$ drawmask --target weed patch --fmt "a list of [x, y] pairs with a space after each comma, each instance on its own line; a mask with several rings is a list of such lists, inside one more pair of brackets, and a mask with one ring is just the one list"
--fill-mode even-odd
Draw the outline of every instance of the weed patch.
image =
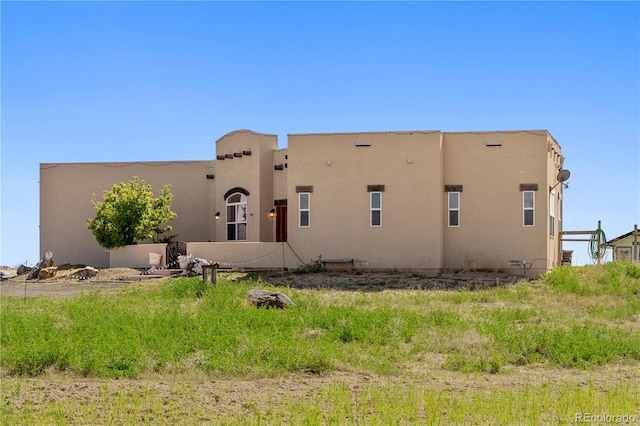
[[[7, 298], [0, 299], [0, 366], [3, 371], [0, 414], [7, 424], [136, 424], [140, 423], [287, 424], [564, 424], [574, 422], [576, 412], [637, 413], [637, 366], [640, 362], [639, 293], [640, 268], [616, 262], [598, 267], [557, 268], [540, 281], [479, 290], [428, 291], [416, 289], [369, 292], [282, 289], [296, 304], [284, 310], [257, 308], [246, 300], [246, 292], [258, 284], [250, 279], [231, 281], [221, 278], [215, 287], [197, 278], [168, 279], [155, 286], [137, 287], [115, 294], [89, 293], [71, 299]], [[236, 400], [224, 399], [229, 387], [240, 382], [240, 387], [263, 379], [277, 382], [292, 377], [299, 382], [328, 379], [323, 387], [287, 398], [289, 389], [275, 397], [261, 387], [254, 397], [243, 400], [232, 413], [214, 411]], [[90, 401], [42, 393], [36, 385], [26, 397], [25, 388], [61, 371], [63, 377], [103, 383], [104, 389]], [[190, 381], [173, 384], [164, 394], [146, 386], [128, 387], [147, 377], [174, 377], [179, 375], [204, 377], [203, 383], [222, 382], [215, 394], [205, 394]], [[545, 383], [510, 385], [515, 371], [576, 375], [597, 377], [577, 384]], [[625, 367], [627, 372], [609, 380], [595, 372], [614, 367]], [[348, 373], [364, 379], [355, 385], [332, 380]], [[444, 377], [442, 382], [423, 385], [435, 376]], [[482, 384], [496, 380], [503, 384], [481, 388]], [[464, 385], [449, 386], [451, 376]], [[259, 287], [276, 289], [263, 281]], [[373, 376], [380, 378], [375, 384], [367, 381]]]
[[[246, 300], [246, 291], [256, 285], [251, 279], [232, 282], [221, 279], [217, 286], [206, 285], [199, 277], [167, 280], [157, 287], [133, 290], [114, 295], [91, 293], [67, 300], [3, 298], [2, 302], [0, 339], [2, 353], [1, 366], [12, 375], [37, 376], [52, 368], [86, 377], [131, 378], [147, 373], [182, 372], [192, 369], [224, 377], [269, 377], [285, 373], [307, 372], [318, 374], [343, 366], [389, 374], [402, 368], [403, 363], [430, 351], [448, 356], [443, 368], [466, 372], [499, 372], [507, 365], [546, 363], [565, 367], [584, 368], [622, 361], [637, 362], [640, 358], [640, 332], [633, 324], [640, 308], [635, 292], [640, 279], [636, 267], [616, 262], [595, 268], [557, 268], [545, 278], [544, 284], [522, 284], [490, 290], [434, 292], [417, 290], [339, 295], [335, 292], [288, 289], [296, 305], [284, 310], [258, 309]], [[545, 306], [546, 300], [555, 300], [564, 294], [574, 297], [574, 311], [569, 314], [561, 307]], [[595, 294], [595, 288], [607, 294]]]
[[617, 261], [604, 264], [578, 267], [557, 267], [545, 276], [545, 282], [559, 293], [573, 293], [581, 296], [608, 295], [619, 296], [625, 298], [640, 297], [640, 267], [629, 263]]
[[[204, 285], [199, 278], [169, 280], [157, 288], [145, 291], [130, 291], [120, 295], [103, 296], [96, 293], [69, 300], [47, 302], [47, 309], [27, 312], [23, 308], [24, 300], [2, 300], [2, 367], [14, 375], [38, 376], [50, 367], [84, 376], [107, 377], [136, 377], [143, 373], [194, 368], [224, 376], [269, 376], [286, 372], [310, 372], [318, 374], [333, 369], [336, 364], [349, 362], [378, 371], [389, 369], [391, 360], [408, 358], [400, 347], [411, 340], [420, 327], [420, 315], [405, 310], [378, 303], [374, 306], [321, 306], [312, 292], [296, 293], [300, 304], [285, 310], [258, 309], [246, 301], [246, 291], [256, 284], [252, 282], [221, 282], [214, 287]], [[36, 307], [39, 301], [28, 301]]]

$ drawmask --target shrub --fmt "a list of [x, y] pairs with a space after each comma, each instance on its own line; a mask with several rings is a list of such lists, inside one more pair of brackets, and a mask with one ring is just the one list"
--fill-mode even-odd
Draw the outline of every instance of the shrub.
[[137, 176], [128, 182], [116, 184], [109, 190], [103, 191], [103, 201], [92, 201], [96, 215], [93, 219], [87, 219], [87, 226], [93, 233], [99, 245], [108, 249], [134, 244], [138, 241], [151, 238], [156, 234], [161, 234], [169, 231], [173, 228], [165, 224], [176, 217], [176, 213], [170, 210], [173, 196], [170, 190], [170, 185], [166, 185], [161, 189], [158, 197], [154, 199], [150, 184], [146, 185], [144, 180], [140, 181]]
[[318, 273], [323, 271], [323, 265], [321, 257], [316, 260], [310, 260], [309, 263], [304, 264], [293, 270], [292, 272], [296, 274], [311, 273]]

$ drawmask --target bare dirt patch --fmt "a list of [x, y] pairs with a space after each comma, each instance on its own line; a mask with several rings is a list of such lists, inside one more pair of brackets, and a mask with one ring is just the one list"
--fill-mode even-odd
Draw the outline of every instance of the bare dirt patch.
[[[258, 276], [262, 280], [273, 285], [298, 289], [319, 289], [330, 290], [363, 291], [368, 292], [373, 291], [396, 290], [410, 289], [415, 290], [477, 290], [510, 285], [523, 279], [522, 277], [506, 272], [469, 272], [447, 273], [399, 273], [387, 272], [365, 273], [325, 273], [300, 274], [290, 273], [275, 273]], [[254, 279], [257, 273], [253, 273]]]
[[55, 277], [47, 280], [27, 280], [27, 274], [4, 280], [0, 282], [0, 297], [33, 297], [42, 296], [54, 298], [69, 298], [79, 294], [94, 291], [114, 291], [132, 283], [123, 279], [127, 277], [140, 275], [142, 271], [130, 268], [108, 268], [99, 270], [97, 276], [89, 279], [80, 279], [77, 274], [83, 268], [60, 269]]
[[[632, 365], [618, 365], [602, 366], [596, 371], [578, 370], [544, 367], [512, 367], [497, 375], [476, 375], [446, 371], [439, 367], [440, 358], [436, 354], [433, 359], [410, 368], [407, 374], [399, 376], [383, 376], [359, 371], [339, 371], [324, 375], [297, 374], [278, 378], [236, 379], [218, 379], [202, 373], [193, 373], [182, 375], [160, 375], [137, 379], [116, 380], [83, 378], [53, 374], [34, 378], [3, 377], [4, 403], [9, 410], [19, 410], [28, 405], [35, 411], [42, 410], [53, 404], [81, 407], [88, 411], [96, 424], [107, 423], [108, 407], [122, 405], [127, 400], [131, 405], [125, 409], [138, 411], [140, 422], [163, 421], [155, 417], [146, 418], [145, 414], [154, 405], [164, 405], [174, 416], [191, 419], [195, 416], [205, 424], [218, 419], [244, 415], [252, 411], [267, 411], [274, 406], [291, 401], [311, 403], [320, 395], [337, 387], [346, 388], [353, 399], [357, 399], [366, 388], [375, 387], [383, 389], [392, 386], [408, 391], [415, 388], [438, 389], [455, 393], [476, 392], [487, 395], [497, 388], [534, 389], [545, 386], [553, 389], [568, 385], [577, 388], [583, 388], [589, 385], [606, 392], [617, 383], [637, 383], [640, 377], [637, 367]], [[67, 418], [70, 424], [81, 424], [86, 418]]]
[[[288, 287], [298, 289], [318, 289], [366, 292], [403, 289], [422, 290], [458, 290], [462, 289], [477, 290], [509, 285], [519, 281], [522, 277], [504, 272], [482, 272], [436, 273], [427, 274], [417, 273], [312, 273], [299, 274], [288, 272], [283, 273], [249, 272], [220, 272], [220, 276], [233, 280], [253, 279], [280, 287]], [[69, 298], [84, 292], [99, 291], [113, 292], [130, 285], [144, 286], [149, 284], [133, 284], [127, 278], [138, 276], [146, 271], [129, 268], [111, 268], [101, 269], [96, 277], [83, 280], [76, 275], [82, 268], [66, 268], [58, 271], [56, 277], [45, 280], [26, 280], [26, 275], [14, 277], [0, 282], [0, 297], [33, 297], [42, 296], [54, 298]], [[155, 283], [166, 278], [154, 278]]]

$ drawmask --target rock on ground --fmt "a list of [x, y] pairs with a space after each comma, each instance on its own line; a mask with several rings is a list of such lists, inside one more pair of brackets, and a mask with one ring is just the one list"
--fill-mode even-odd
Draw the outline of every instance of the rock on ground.
[[247, 296], [248, 300], [253, 303], [260, 307], [275, 307], [281, 309], [294, 304], [293, 303], [290, 298], [282, 293], [269, 291], [267, 290], [251, 289], [253, 290], [248, 291]]
[[26, 274], [31, 271], [32, 268], [27, 266], [23, 264], [21, 264], [17, 269], [16, 273], [19, 275], [23, 275]]
[[[47, 251], [42, 259], [29, 273], [27, 280], [38, 279], [45, 279], [40, 277], [40, 271], [43, 269], [53, 267], [54, 261], [52, 252]], [[46, 275], [49, 273], [45, 273], [42, 275]], [[52, 275], [55, 276], [55, 271]], [[57, 272], [57, 267], [56, 270]]]
[[40, 280], [52, 278], [56, 276], [59, 267], [53, 266], [50, 267], [43, 268], [38, 271], [37, 279], [38, 278]]
[[79, 271], [78, 274], [81, 278], [85, 279], [94, 277], [98, 274], [99, 270], [96, 268], [90, 266], [86, 266], [83, 270]]

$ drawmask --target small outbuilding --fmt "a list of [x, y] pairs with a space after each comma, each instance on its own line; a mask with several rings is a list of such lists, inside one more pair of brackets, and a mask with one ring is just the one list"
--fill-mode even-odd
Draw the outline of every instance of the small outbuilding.
[[624, 261], [636, 263], [640, 263], [640, 232], [637, 225], [634, 225], [634, 229], [632, 231], [615, 238], [607, 241], [607, 248], [612, 249], [612, 257], [614, 261]]

